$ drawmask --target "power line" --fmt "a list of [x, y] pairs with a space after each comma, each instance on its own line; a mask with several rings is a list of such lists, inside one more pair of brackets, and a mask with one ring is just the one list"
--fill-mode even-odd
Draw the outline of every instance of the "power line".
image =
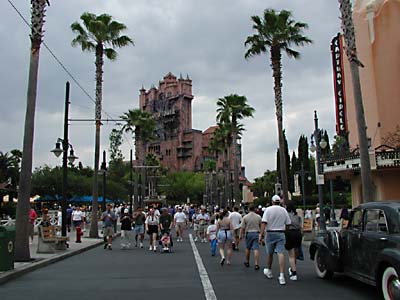
[[[85, 89], [73, 75], [61, 61], [50, 48], [43, 40], [42, 43], [51, 55], [61, 67], [68, 75], [72, 80], [81, 90], [95, 105], [96, 103], [97, 102], [93, 98]], [[18, 9], [12, 2], [11, 0], [7, 0], [8, 2], [28, 27], [32, 30], [32, 26], [30, 24]], [[111, 115], [103, 109], [102, 108], [102, 112], [108, 116], [111, 120], [107, 120], [108, 123], [108, 121], [112, 121], [115, 119]], [[126, 133], [123, 133], [125, 137], [126, 138]], [[128, 139], [125, 139], [126, 143]]]

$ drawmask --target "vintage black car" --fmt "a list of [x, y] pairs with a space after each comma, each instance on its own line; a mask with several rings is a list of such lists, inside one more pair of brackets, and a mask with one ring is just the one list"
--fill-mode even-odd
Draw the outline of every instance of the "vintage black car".
[[400, 201], [394, 201], [392, 202], [374, 202], [363, 204], [352, 210], [347, 228], [340, 232], [336, 230], [327, 230], [327, 232], [313, 240], [310, 246], [310, 256], [314, 263], [316, 273], [318, 277], [325, 279], [332, 278], [334, 272], [341, 272], [351, 277], [366, 283], [377, 287], [382, 294], [383, 299], [400, 300]]

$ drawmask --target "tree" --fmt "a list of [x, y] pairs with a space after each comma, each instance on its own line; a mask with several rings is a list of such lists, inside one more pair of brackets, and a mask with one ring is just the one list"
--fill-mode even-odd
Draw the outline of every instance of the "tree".
[[369, 158], [368, 147], [367, 129], [364, 110], [361, 87], [359, 73], [359, 67], [364, 65], [358, 60], [357, 53], [354, 26], [352, 18], [352, 5], [350, 0], [339, 0], [341, 14], [342, 26], [346, 43], [346, 52], [350, 65], [352, 79], [355, 104], [357, 126], [358, 130], [358, 138], [360, 154], [362, 190], [362, 197], [361, 202], [369, 202], [373, 200], [374, 196], [374, 191], [372, 179], [371, 167]]
[[[303, 30], [309, 26], [306, 23], [296, 22], [292, 19], [292, 12], [285, 10], [278, 12], [273, 9], [265, 9], [262, 19], [258, 16], [252, 16], [253, 29], [257, 32], [253, 35], [246, 38], [245, 45], [250, 47], [245, 54], [246, 59], [256, 55], [265, 54], [269, 48], [274, 81], [275, 105], [278, 129], [279, 145], [279, 149], [284, 149], [283, 122], [282, 83], [282, 51], [286, 53], [288, 57], [297, 59], [300, 58], [300, 53], [292, 49], [292, 45], [298, 46], [302, 46], [313, 42], [308, 38], [303, 35]], [[287, 163], [284, 155], [284, 151], [280, 151], [280, 163], [283, 194], [284, 201], [287, 201], [288, 193], [288, 188], [286, 168]]]
[[[142, 167], [146, 166], [146, 154], [147, 144], [154, 138], [154, 134], [156, 127], [156, 123], [152, 116], [149, 112], [143, 111], [139, 109], [133, 109], [123, 114], [121, 118], [124, 122], [121, 131], [130, 132], [135, 135], [136, 150], [136, 154], [141, 153]], [[145, 168], [142, 168], [141, 172], [142, 182], [142, 200], [141, 204], [142, 206], [145, 195], [146, 188], [145, 181]]]
[[40, 46], [43, 38], [43, 29], [46, 7], [49, 3], [48, 0], [31, 0], [31, 45], [30, 60], [26, 108], [23, 147], [19, 185], [17, 210], [16, 217], [15, 261], [30, 261], [30, 255], [28, 235], [28, 227], [30, 204], [31, 181], [32, 169], [33, 145], [35, 121], [35, 117], [37, 90]]
[[234, 162], [234, 198], [237, 202], [241, 200], [240, 194], [239, 183], [239, 165], [237, 151], [238, 147], [237, 143], [238, 137], [238, 121], [243, 119], [246, 117], [252, 117], [254, 112], [254, 108], [247, 104], [247, 98], [244, 96], [240, 96], [236, 94], [232, 94], [221, 99], [220, 97], [217, 101], [217, 121], [220, 123], [229, 123], [231, 126], [230, 133], [233, 144], [232, 151], [232, 155]]
[[127, 27], [123, 24], [112, 20], [111, 16], [106, 14], [96, 15], [91, 13], [85, 12], [80, 17], [83, 23], [83, 27], [79, 22], [74, 22], [71, 26], [72, 31], [77, 34], [72, 42], [72, 46], [80, 46], [83, 51], [95, 52], [96, 82], [96, 91], [95, 118], [96, 122], [95, 141], [93, 189], [92, 220], [90, 228], [90, 237], [94, 238], [98, 238], [98, 223], [97, 219], [98, 209], [98, 177], [100, 146], [100, 128], [101, 122], [102, 100], [103, 67], [104, 63], [104, 56], [113, 62], [117, 57], [117, 52], [113, 49], [123, 47], [133, 43], [132, 39], [125, 35], [120, 35]]
[[260, 198], [267, 197], [268, 201], [274, 193], [275, 185], [276, 181], [277, 173], [278, 172], [274, 171], [267, 170], [262, 177], [255, 178], [255, 182], [254, 183], [250, 188], [256, 197]]

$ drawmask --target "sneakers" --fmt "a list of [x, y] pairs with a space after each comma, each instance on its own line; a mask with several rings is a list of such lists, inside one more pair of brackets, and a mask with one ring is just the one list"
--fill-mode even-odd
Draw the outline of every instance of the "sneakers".
[[225, 262], [225, 258], [222, 258], [220, 262], [221, 266], [223, 266]]
[[265, 276], [269, 279], [272, 279], [273, 277], [273, 275], [271, 269], [266, 268], [265, 267], [263, 272]]
[[198, 237], [195, 237], [194, 240], [194, 242], [197, 242], [198, 241]]
[[297, 281], [298, 280], [297, 275], [292, 275], [288, 278], [293, 281]]
[[108, 246], [108, 250], [112, 250], [112, 247], [110, 243]]
[[280, 285], [285, 285], [286, 283], [285, 278], [283, 274], [280, 274], [279, 278], [278, 279]]
[[140, 242], [140, 248], [143, 248], [143, 244], [144, 243]]
[[153, 249], [152, 245], [150, 245], [149, 248], [150, 251], [154, 250]]
[[104, 245], [104, 249], [107, 249], [108, 244], [106, 242]]
[[289, 278], [289, 279], [293, 281], [297, 281], [298, 280], [297, 275], [296, 273], [295, 275], [294, 271], [293, 273], [290, 267], [288, 270]]

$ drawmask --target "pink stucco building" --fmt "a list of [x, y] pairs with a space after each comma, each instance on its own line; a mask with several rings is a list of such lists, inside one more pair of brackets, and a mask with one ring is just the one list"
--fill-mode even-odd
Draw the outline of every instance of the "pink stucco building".
[[[400, 139], [395, 137], [400, 133], [400, 54], [400, 0], [355, 0], [354, 4], [353, 19], [355, 27], [358, 56], [365, 68], [360, 68], [360, 77], [367, 129], [367, 135], [371, 141], [370, 156], [373, 180], [375, 187], [374, 199], [379, 200], [400, 200]], [[351, 180], [353, 200], [353, 205], [362, 202], [361, 179], [359, 173], [359, 157], [356, 152], [353, 156], [348, 156], [345, 160], [325, 163], [324, 168], [325, 175], [333, 177], [339, 175]], [[351, 75], [348, 60], [344, 53], [344, 74], [347, 111], [347, 121], [350, 149], [358, 148], [358, 137]]]

